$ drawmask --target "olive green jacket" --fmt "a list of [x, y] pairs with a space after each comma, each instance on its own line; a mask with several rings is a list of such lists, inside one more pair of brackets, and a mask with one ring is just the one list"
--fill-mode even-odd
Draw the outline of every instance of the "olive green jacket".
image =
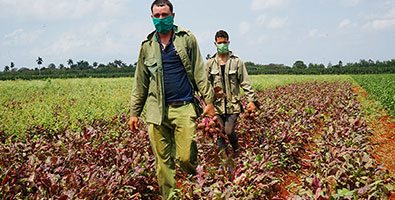
[[[136, 68], [132, 93], [131, 98], [131, 116], [140, 116], [145, 104], [147, 107], [146, 122], [159, 125], [162, 123], [165, 113], [166, 106], [165, 103], [165, 97], [163, 73], [160, 45], [156, 37], [155, 31], [152, 31], [142, 43]], [[207, 73], [205, 69], [203, 60], [195, 37], [189, 30], [185, 30], [177, 26], [174, 26], [174, 33], [172, 40], [176, 50], [178, 53], [186, 71], [188, 79], [194, 91], [200, 92], [207, 104], [213, 103], [214, 93], [207, 77]]]
[[[214, 104], [217, 109], [217, 112], [221, 112], [218, 114], [229, 114], [238, 113], [242, 112], [242, 108], [240, 102], [241, 96], [240, 91], [240, 87], [242, 88], [247, 96], [249, 102], [251, 101], [255, 101], [255, 97], [253, 88], [250, 81], [246, 68], [242, 60], [238, 56], [234, 54], [230, 51], [226, 61], [225, 68], [224, 72], [225, 72], [224, 81], [223, 78], [219, 60], [217, 54], [213, 55], [206, 63], [206, 67], [209, 76], [209, 80], [213, 87], [219, 86], [223, 89], [225, 85], [226, 97], [222, 98], [218, 98], [214, 100]], [[223, 92], [223, 90], [220, 91]]]

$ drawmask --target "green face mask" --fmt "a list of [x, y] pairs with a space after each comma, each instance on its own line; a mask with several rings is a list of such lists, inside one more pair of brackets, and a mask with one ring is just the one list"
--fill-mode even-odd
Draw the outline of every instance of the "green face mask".
[[223, 43], [221, 44], [217, 44], [217, 52], [220, 54], [227, 54], [229, 51], [229, 44], [227, 43]]
[[173, 27], [174, 19], [172, 15], [161, 19], [160, 19], [152, 17], [154, 26], [155, 26], [156, 30], [160, 33], [165, 34], [169, 32]]

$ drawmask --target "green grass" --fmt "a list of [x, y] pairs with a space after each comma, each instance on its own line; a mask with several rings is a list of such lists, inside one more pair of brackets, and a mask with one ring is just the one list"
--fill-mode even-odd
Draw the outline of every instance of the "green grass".
[[0, 85], [0, 132], [2, 131], [8, 135], [23, 137], [27, 131], [34, 129], [34, 127], [42, 127], [50, 132], [54, 132], [67, 129], [71, 131], [80, 131], [95, 119], [102, 120], [106, 120], [110, 119], [117, 114], [126, 113], [129, 108], [130, 98], [130, 94], [132, 86], [132, 78], [122, 78], [110, 79], [96, 78], [94, 79], [88, 78], [86, 79], [62, 79], [25, 81], [21, 80], [11, 81], [2, 81]]
[[380, 102], [381, 107], [387, 109], [389, 115], [395, 116], [395, 74], [379, 74], [377, 75], [353, 75], [352, 78], [369, 94], [368, 97], [375, 100], [375, 101]]

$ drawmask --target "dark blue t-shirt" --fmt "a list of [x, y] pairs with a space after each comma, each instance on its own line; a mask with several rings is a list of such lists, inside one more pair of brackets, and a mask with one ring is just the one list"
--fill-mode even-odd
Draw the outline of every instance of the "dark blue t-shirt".
[[162, 61], [164, 76], [165, 98], [167, 103], [177, 101], [187, 101], [191, 100], [193, 96], [192, 93], [192, 88], [188, 80], [187, 74], [184, 67], [182, 62], [173, 44], [171, 39], [164, 50], [161, 44], [161, 51]]

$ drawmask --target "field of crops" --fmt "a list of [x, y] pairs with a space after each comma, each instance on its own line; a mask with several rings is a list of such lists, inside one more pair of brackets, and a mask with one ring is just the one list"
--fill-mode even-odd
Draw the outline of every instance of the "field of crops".
[[380, 102], [383, 108], [387, 109], [389, 114], [393, 116], [395, 116], [395, 74], [387, 74], [383, 75], [353, 75], [352, 78], [356, 80], [358, 84], [366, 90], [372, 99], [374, 99], [378, 102]]
[[[290, 197], [308, 199], [387, 199], [394, 190], [394, 180], [383, 166], [379, 165], [371, 155], [372, 147], [367, 137], [373, 134], [357, 96], [352, 90], [353, 80], [348, 76], [305, 76], [267, 75], [251, 77], [254, 87], [258, 89], [259, 115], [253, 119], [240, 119], [236, 129], [243, 150], [238, 158], [225, 160], [219, 158], [212, 138], [206, 138], [198, 135], [199, 160], [198, 175], [192, 178], [180, 172], [177, 176], [179, 189], [172, 195], [176, 199], [285, 199]], [[0, 199], [19, 199], [23, 198], [36, 199], [85, 199], [100, 198], [158, 199], [158, 188], [154, 168], [154, 160], [149, 142], [145, 124], [140, 123], [140, 133], [130, 133], [127, 124], [132, 79], [126, 78], [117, 79], [77, 79], [34, 81], [1, 81], [0, 90]]]

